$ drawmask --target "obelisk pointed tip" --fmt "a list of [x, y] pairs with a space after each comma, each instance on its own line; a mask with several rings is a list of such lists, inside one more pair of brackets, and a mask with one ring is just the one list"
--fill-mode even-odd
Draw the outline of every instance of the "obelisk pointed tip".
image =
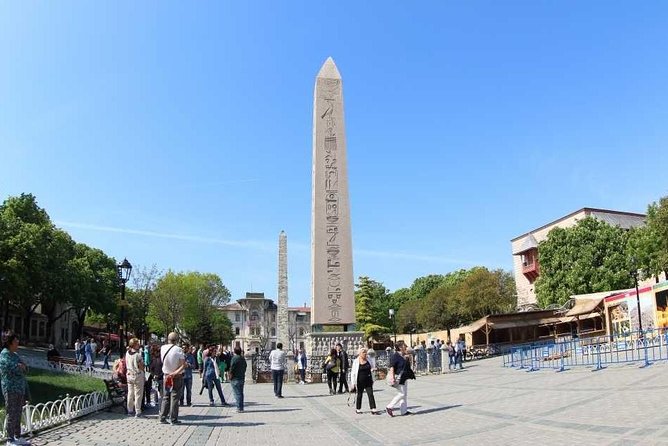
[[317, 76], [319, 78], [341, 79], [341, 77], [337, 67], [334, 61], [330, 55], [327, 59], [322, 66]]

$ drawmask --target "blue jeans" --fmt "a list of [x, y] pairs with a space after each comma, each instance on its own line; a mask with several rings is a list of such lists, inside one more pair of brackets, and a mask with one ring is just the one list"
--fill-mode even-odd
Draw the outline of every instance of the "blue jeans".
[[456, 368], [456, 364], [455, 357], [453, 354], [453, 356], [449, 356], [449, 361], [448, 366], [449, 370], [453, 368]]
[[185, 397], [185, 401], [189, 406], [191, 405], [192, 397], [192, 386], [193, 380], [192, 376], [190, 377], [184, 377], [184, 389], [181, 395], [180, 400], [180, 405], [183, 405], [184, 401], [184, 397]]
[[284, 370], [272, 370], [272, 377], [274, 388], [275, 397], [276, 396], [282, 396], [282, 390]]
[[104, 360], [103, 367], [101, 368], [105, 369], [109, 369], [110, 368], [109, 363], [109, 355], [104, 355]]
[[240, 379], [231, 379], [231, 385], [234, 395], [238, 411], [244, 411], [244, 397], [243, 393], [244, 385], [244, 380]]
[[209, 398], [211, 404], [214, 404], [213, 388], [215, 387], [220, 398], [222, 404], [226, 403], [222, 390], [220, 382], [215, 376], [212, 380], [207, 378], [207, 382]]

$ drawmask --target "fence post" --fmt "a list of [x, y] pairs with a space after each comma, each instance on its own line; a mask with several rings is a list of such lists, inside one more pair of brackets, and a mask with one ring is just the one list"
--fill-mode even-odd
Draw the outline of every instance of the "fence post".
[[254, 383], [253, 368], [253, 354], [249, 351], [245, 353], [244, 358], [246, 362], [247, 368], [246, 366], [246, 371], [245, 382], [250, 383]]
[[442, 344], [441, 349], [441, 373], [445, 373], [446, 367], [448, 366], [449, 362], [449, 358], [447, 352], [447, 348], [445, 344]]
[[557, 371], [557, 372], [561, 372], [565, 371], [564, 359], [565, 351], [565, 344], [561, 343], [563, 344], [559, 344], [561, 348], [560, 349], [560, 367]]
[[647, 367], [652, 364], [649, 361], [648, 357], [648, 353], [647, 340], [645, 336], [644, 337], [642, 331], [641, 334], [641, 338], [643, 343], [644, 349], [644, 363], [643, 367]]
[[523, 369], [525, 368], [524, 361], [526, 354], [525, 355], [526, 350], [522, 347], [519, 347], [520, 359], [520, 365], [519, 369]]
[[68, 423], [68, 424], [71, 423], [72, 417], [72, 400], [69, 395], [70, 394], [66, 394], [65, 403], [66, 419], [67, 417]]
[[538, 371], [540, 367], [535, 367], [536, 362], [540, 361], [537, 357], [537, 349], [533, 345], [532, 352], [532, 353], [530, 361], [530, 367], [528, 371], [529, 372]]
[[31, 437], [33, 434], [33, 430], [31, 416], [31, 408], [29, 403], [26, 403], [24, 407], [25, 425], [26, 432], [25, 433], [30, 435]]
[[602, 370], [603, 368], [601, 361], [601, 353], [600, 351], [601, 347], [599, 343], [596, 347], [597, 355], [597, 364], [595, 370], [595, 371]]

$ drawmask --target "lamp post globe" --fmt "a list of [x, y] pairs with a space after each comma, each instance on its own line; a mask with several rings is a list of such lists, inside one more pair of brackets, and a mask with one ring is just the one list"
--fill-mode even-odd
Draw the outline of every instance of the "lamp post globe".
[[119, 336], [119, 358], [123, 358], [125, 353], [124, 348], [124, 344], [126, 335], [125, 318], [125, 308], [126, 304], [125, 295], [125, 290], [126, 284], [130, 277], [132, 269], [132, 265], [125, 257], [123, 261], [117, 265], [117, 276], [121, 290], [120, 313]]
[[394, 338], [394, 345], [396, 349], [396, 341], [397, 343], [396, 336], [396, 329], [395, 310], [392, 308], [391, 307], [388, 311], [389, 316], [392, 321], [393, 334]]

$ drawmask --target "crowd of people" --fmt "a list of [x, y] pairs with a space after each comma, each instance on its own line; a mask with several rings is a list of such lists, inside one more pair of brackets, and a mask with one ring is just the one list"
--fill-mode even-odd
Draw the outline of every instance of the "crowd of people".
[[186, 343], [179, 343], [178, 333], [170, 333], [167, 338], [167, 343], [161, 346], [155, 345], [141, 345], [139, 340], [134, 338], [129, 341], [126, 355], [114, 362], [113, 376], [120, 386], [127, 388], [127, 415], [139, 418], [143, 417], [145, 408], [160, 406], [159, 419], [160, 423], [179, 424], [179, 406], [192, 406], [193, 394], [193, 382], [197, 373], [201, 384], [199, 395], [207, 388], [210, 405], [215, 406], [214, 390], [221, 406], [228, 406], [220, 383], [230, 382], [233, 391], [238, 412], [244, 412], [244, 402], [243, 393], [246, 370], [246, 362], [242, 355], [241, 348], [236, 348], [233, 353], [225, 346], [208, 345], [192, 346]]
[[[232, 352], [226, 346], [207, 345], [193, 346], [181, 342], [178, 333], [170, 333], [164, 345], [141, 345], [140, 339], [134, 338], [129, 341], [125, 355], [113, 363], [113, 376], [119, 385], [127, 389], [127, 412], [129, 416], [142, 418], [147, 407], [159, 407], [159, 423], [179, 424], [179, 406], [192, 406], [194, 381], [196, 374], [201, 384], [199, 394], [207, 390], [210, 405], [215, 407], [217, 394], [220, 406], [228, 406], [220, 384], [230, 382], [238, 412], [244, 412], [244, 387], [247, 364], [239, 346]], [[365, 392], [373, 415], [383, 413], [377, 409], [373, 389], [376, 365], [366, 348], [361, 348], [352, 363], [342, 344], [336, 344], [323, 363], [330, 395], [347, 393], [356, 395], [355, 402], [356, 412], [360, 413]], [[0, 383], [6, 407], [7, 445], [25, 445], [30, 443], [21, 437], [20, 423], [22, 407], [30, 398], [26, 377], [27, 367], [17, 353], [19, 342], [18, 336], [7, 331], [3, 336], [3, 347], [0, 353]], [[407, 396], [408, 380], [415, 379], [412, 350], [400, 341], [390, 357], [386, 380], [396, 393], [384, 409], [387, 414], [394, 417], [397, 406], [401, 415], [409, 415]], [[104, 341], [99, 351], [94, 338], [75, 343], [76, 361], [93, 368], [98, 353], [104, 356], [103, 368], [107, 368], [112, 348]], [[278, 343], [269, 356], [275, 398], [283, 398], [283, 384], [287, 359], [282, 344]], [[449, 340], [445, 345], [452, 367], [461, 366], [465, 345], [458, 341], [452, 344]], [[295, 357], [295, 367], [299, 384], [305, 384], [308, 359], [304, 350], [300, 348]], [[51, 345], [46, 355], [51, 358], [59, 357], [60, 353]], [[432, 346], [441, 349], [440, 340]]]

